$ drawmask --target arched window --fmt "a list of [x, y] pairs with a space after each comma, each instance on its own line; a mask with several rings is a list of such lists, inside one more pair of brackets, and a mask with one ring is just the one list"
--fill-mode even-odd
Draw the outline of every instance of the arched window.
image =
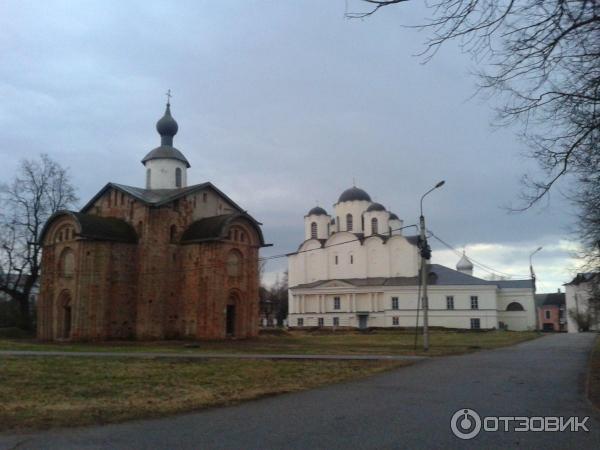
[[340, 219], [338, 215], [336, 218], [336, 229], [339, 233], [340, 229]]
[[372, 234], [378, 234], [378, 222], [377, 218], [372, 218], [371, 221]]
[[507, 306], [506, 310], [509, 311], [524, 311], [524, 309], [522, 305], [518, 302], [512, 302]]
[[151, 169], [148, 168], [146, 172], [146, 188], [149, 189], [150, 189], [151, 185]]
[[75, 260], [74, 253], [70, 248], [65, 248], [62, 252], [59, 259], [59, 272], [62, 277], [69, 277], [73, 276], [75, 264]]
[[181, 168], [176, 168], [175, 173], [175, 181], [176, 187], [181, 187], [182, 185], [182, 172]]
[[230, 276], [239, 276], [241, 273], [241, 264], [242, 258], [240, 252], [233, 250], [228, 253], [227, 259], [227, 274]]
[[353, 219], [352, 214], [347, 214], [346, 217], [346, 225], [347, 231], [352, 231], [353, 229]]
[[176, 225], [171, 225], [170, 230], [170, 243], [176, 243], [176, 237], [177, 229]]
[[312, 222], [310, 226], [311, 238], [316, 239], [317, 237], [317, 224], [316, 222]]

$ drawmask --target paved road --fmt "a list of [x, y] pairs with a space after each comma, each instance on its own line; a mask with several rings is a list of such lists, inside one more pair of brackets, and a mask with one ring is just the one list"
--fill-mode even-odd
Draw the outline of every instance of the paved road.
[[[0, 435], [0, 449], [199, 449], [346, 448], [486, 448], [600, 449], [600, 416], [585, 399], [584, 386], [587, 361], [595, 336], [591, 334], [549, 336], [512, 347], [460, 356], [425, 360], [414, 365], [364, 380], [250, 402], [232, 407], [214, 409], [165, 419], [133, 422], [117, 425], [62, 430], [32, 435], [14, 436]], [[589, 433], [554, 433], [482, 432], [471, 441], [459, 440], [450, 433], [449, 418], [460, 408], [472, 408], [483, 416], [572, 416], [591, 416], [588, 421]]]
[[0, 357], [5, 356], [15, 356], [68, 357], [123, 358], [162, 359], [164, 358], [175, 359], [255, 359], [278, 360], [355, 360], [378, 361], [384, 360], [391, 361], [416, 361], [428, 358], [423, 356], [403, 355], [337, 355], [315, 354], [267, 354], [233, 353], [203, 353], [195, 352], [191, 353], [163, 352], [95, 352], [67, 351], [29, 351], [9, 350], [7, 351], [0, 351]]

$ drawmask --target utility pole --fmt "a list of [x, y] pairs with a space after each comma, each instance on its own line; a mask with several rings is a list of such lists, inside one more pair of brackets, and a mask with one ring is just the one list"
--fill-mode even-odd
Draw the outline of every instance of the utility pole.
[[427, 241], [425, 224], [425, 220], [423, 212], [423, 199], [434, 190], [444, 185], [445, 181], [438, 182], [438, 183], [421, 197], [420, 206], [420, 235], [419, 244], [421, 259], [421, 277], [420, 277], [422, 296], [421, 300], [423, 309], [423, 344], [425, 353], [429, 350], [429, 334], [428, 311], [428, 296], [427, 292], [428, 272], [428, 261], [431, 257], [431, 249]]
[[540, 246], [529, 255], [530, 269], [530, 274], [532, 281], [533, 285], [534, 301], [534, 305], [536, 321], [536, 331], [540, 331], [541, 327], [539, 315], [537, 309], [535, 305], [535, 294], [537, 289], [536, 282], [536, 276], [533, 267], [532, 262], [532, 258], [537, 252], [541, 251], [543, 247]]
[[429, 351], [428, 310], [427, 282], [428, 274], [428, 264], [426, 256], [427, 246], [428, 246], [425, 233], [425, 222], [424, 217], [421, 213], [420, 218], [420, 234], [421, 256], [421, 274], [420, 279], [422, 296], [421, 301], [423, 309], [423, 341], [424, 351]]

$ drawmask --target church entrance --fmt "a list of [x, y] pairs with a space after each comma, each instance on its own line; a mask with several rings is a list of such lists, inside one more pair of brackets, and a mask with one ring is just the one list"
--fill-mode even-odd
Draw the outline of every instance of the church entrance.
[[229, 336], [234, 336], [235, 334], [235, 305], [227, 305], [226, 312], [226, 335]]
[[71, 307], [69, 306], [65, 306], [64, 309], [64, 333], [63, 337], [65, 338], [69, 338], [71, 333], [71, 326], [72, 320], [71, 313], [72, 315]]
[[236, 332], [239, 330], [236, 330], [236, 306], [238, 303], [238, 297], [235, 292], [230, 292], [226, 307], [225, 328], [226, 326], [226, 336], [231, 337], [236, 336]]
[[59, 328], [60, 338], [67, 339], [71, 338], [72, 322], [72, 310], [71, 297], [69, 291], [63, 291], [60, 296], [59, 303], [60, 307], [60, 311], [61, 327]]
[[358, 328], [361, 330], [363, 330], [367, 329], [368, 318], [368, 314], [359, 314], [358, 317], [358, 322], [359, 320], [358, 326], [359, 324]]

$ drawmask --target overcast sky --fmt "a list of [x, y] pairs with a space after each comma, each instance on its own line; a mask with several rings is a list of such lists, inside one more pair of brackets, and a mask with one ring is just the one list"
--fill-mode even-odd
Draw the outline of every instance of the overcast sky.
[[[494, 101], [475, 94], [474, 63], [454, 46], [447, 46], [427, 65], [414, 55], [422, 50], [426, 35], [401, 25], [420, 23], [427, 12], [419, 1], [386, 8], [366, 20], [345, 20], [344, 11], [359, 9], [359, 0], [248, 1], [4, 1], [0, 2], [0, 181], [10, 181], [21, 158], [34, 158], [43, 151], [70, 169], [83, 206], [107, 181], [144, 186], [143, 156], [160, 142], [154, 123], [163, 115], [166, 89], [173, 90], [172, 111], [180, 127], [174, 143], [192, 164], [188, 174], [189, 184], [211, 181], [264, 224], [265, 237], [275, 245], [261, 253], [268, 256], [293, 251], [303, 239], [303, 215], [317, 202], [331, 212], [338, 195], [354, 182], [409, 224], [417, 222], [419, 196], [442, 178], [447, 184], [426, 199], [425, 211], [429, 227], [446, 242], [489, 267], [514, 275], [528, 275], [528, 254], [542, 244], [545, 249], [534, 257], [540, 291], [552, 291], [571, 278], [576, 262], [571, 258], [573, 209], [557, 190], [542, 206], [521, 214], [507, 214], [505, 207], [518, 201], [520, 175], [536, 173], [536, 164], [522, 156], [528, 149], [517, 137], [518, 129], [492, 128]], [[454, 267], [459, 257], [433, 240], [434, 261]], [[267, 266], [269, 281], [287, 265], [284, 258]], [[478, 268], [475, 275], [488, 275]]]

